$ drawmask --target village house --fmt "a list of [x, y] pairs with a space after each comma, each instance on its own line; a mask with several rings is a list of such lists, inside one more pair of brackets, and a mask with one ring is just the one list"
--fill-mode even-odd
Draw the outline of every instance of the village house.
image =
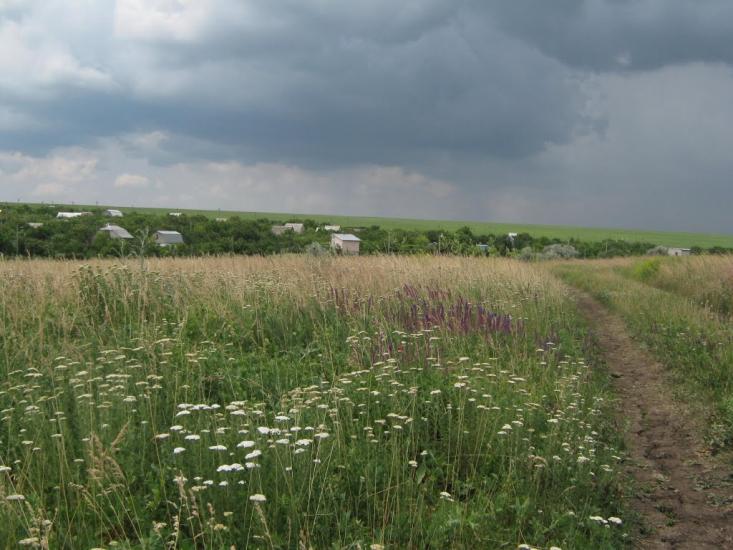
[[37, 229], [43, 226], [45, 224], [38, 222], [28, 222], [27, 225], [32, 228], [35, 229]]
[[271, 231], [274, 235], [279, 236], [290, 230], [290, 229], [283, 225], [276, 225], [272, 226]]
[[669, 247], [667, 250], [667, 254], [670, 256], [688, 256], [692, 253], [690, 248], [681, 248]]
[[123, 213], [119, 210], [115, 209], [108, 209], [104, 211], [104, 215], [110, 217], [123, 217]]
[[179, 217], [183, 214], [180, 212], [170, 212], [168, 216]]
[[341, 226], [339, 225], [324, 225], [324, 230], [326, 231], [333, 232], [337, 232], [341, 230]]
[[154, 236], [154, 240], [159, 246], [164, 247], [180, 244], [184, 244], [184, 240], [182, 234], [176, 231], [164, 230], [160, 230], [155, 232]]
[[117, 225], [108, 224], [103, 227], [99, 229], [99, 232], [107, 232], [112, 239], [132, 239], [133, 237], [127, 230]]
[[331, 237], [331, 248], [346, 255], [358, 255], [359, 253], [360, 239], [352, 234], [344, 234], [334, 233]]
[[291, 222], [283, 224], [285, 228], [291, 230], [295, 233], [298, 234], [302, 234], [304, 231], [304, 224], [300, 223], [289, 223]]

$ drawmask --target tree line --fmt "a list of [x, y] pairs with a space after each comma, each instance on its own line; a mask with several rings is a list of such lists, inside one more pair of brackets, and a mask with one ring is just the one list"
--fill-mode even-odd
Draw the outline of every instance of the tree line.
[[[59, 208], [44, 205], [0, 204], [0, 254], [5, 257], [13, 256], [76, 259], [85, 259], [97, 257], [121, 257], [143, 254], [147, 256], [187, 256], [233, 254], [244, 255], [265, 255], [283, 253], [327, 253], [330, 247], [330, 233], [323, 230], [323, 224], [310, 219], [300, 219], [295, 216], [290, 221], [305, 224], [303, 233], [286, 232], [281, 235], [273, 235], [272, 226], [281, 222], [264, 218], [248, 220], [234, 215], [223, 221], [200, 215], [182, 214], [176, 217], [167, 214], [132, 211], [119, 218], [104, 216], [104, 209], [63, 208], [67, 211], [89, 211], [89, 215], [64, 220], [55, 218]], [[473, 233], [468, 226], [450, 232], [439, 228], [428, 230], [387, 229], [375, 225], [368, 227], [343, 227], [342, 231], [355, 233], [361, 240], [361, 254], [445, 254], [510, 256], [538, 252], [553, 244], [565, 244], [574, 247], [579, 258], [598, 258], [646, 254], [656, 243], [617, 240], [585, 241], [577, 239], [563, 240], [520, 233], [515, 236]], [[168, 247], [158, 247], [151, 237], [156, 230], [172, 230], [180, 232], [185, 239], [185, 244]], [[108, 233], [98, 231], [107, 223], [120, 225], [133, 235], [133, 239], [124, 240], [111, 238]], [[707, 252], [731, 252], [718, 247]], [[702, 253], [704, 249], [696, 248], [692, 253]], [[33, 228], [29, 223], [43, 224]]]

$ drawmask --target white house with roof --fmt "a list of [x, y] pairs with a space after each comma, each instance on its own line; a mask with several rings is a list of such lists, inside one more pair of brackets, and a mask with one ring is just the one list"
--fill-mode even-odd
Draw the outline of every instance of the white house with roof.
[[340, 252], [346, 255], [359, 255], [360, 239], [352, 234], [335, 233], [331, 235], [331, 248]]
[[123, 213], [119, 210], [115, 209], [108, 209], [104, 211], [104, 215], [110, 217], [123, 217]]
[[163, 247], [180, 244], [184, 244], [184, 240], [182, 235], [179, 231], [163, 230], [159, 230], [155, 232], [153, 237], [155, 242], [160, 246]]
[[106, 224], [105, 226], [99, 229], [99, 232], [107, 232], [111, 239], [132, 239], [133, 237], [127, 230], [117, 225], [110, 224]]
[[324, 230], [330, 232], [337, 232], [341, 230], [341, 226], [339, 225], [324, 225]]
[[670, 256], [688, 256], [692, 253], [690, 248], [684, 248], [668, 247], [667, 250], [667, 254]]
[[91, 212], [58, 212], [56, 217], [58, 218], [56, 219], [71, 219], [83, 216], [90, 215], [91, 215]]

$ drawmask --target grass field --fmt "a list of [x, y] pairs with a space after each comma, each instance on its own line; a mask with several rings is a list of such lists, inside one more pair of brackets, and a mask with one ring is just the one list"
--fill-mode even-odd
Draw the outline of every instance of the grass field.
[[[171, 211], [178, 211], [190, 214], [198, 214], [210, 217], [226, 217], [237, 216], [250, 219], [265, 218], [277, 221], [284, 221], [309, 218], [319, 222], [328, 222], [348, 227], [365, 227], [376, 225], [386, 229], [426, 230], [441, 229], [452, 231], [467, 225], [476, 234], [505, 234], [509, 232], [528, 233], [534, 236], [567, 240], [573, 238], [588, 241], [598, 241], [609, 239], [644, 242], [674, 247], [691, 247], [696, 246], [707, 248], [718, 246], [733, 248], [733, 235], [697, 233], [651, 231], [639, 230], [564, 226], [560, 225], [540, 225], [515, 223], [496, 223], [476, 221], [458, 221], [371, 217], [306, 214], [296, 214], [210, 210], [190, 210], [151, 208], [105, 206], [101, 208], [118, 208], [124, 212], [134, 211], [165, 214]], [[99, 206], [75, 205], [74, 208], [98, 208]]]
[[367, 257], [315, 259], [298, 255], [269, 258], [219, 258], [151, 261], [143, 272], [138, 264], [0, 261], [0, 546], [51, 548], [518, 548], [620, 548], [635, 522], [624, 506], [625, 483], [618, 430], [611, 415], [607, 373], [595, 359], [567, 288], [540, 266], [500, 259]]

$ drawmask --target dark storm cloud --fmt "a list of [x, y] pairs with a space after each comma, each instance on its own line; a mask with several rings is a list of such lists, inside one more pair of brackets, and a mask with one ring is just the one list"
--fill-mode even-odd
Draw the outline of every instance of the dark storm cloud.
[[[727, 106], [733, 85], [733, 3], [716, 0], [567, 0], [543, 1], [455, 0], [379, 0], [339, 2], [320, 0], [127, 0], [88, 2], [0, 0], [0, 186], [11, 180], [14, 197], [29, 187], [38, 196], [79, 198], [83, 185], [93, 200], [130, 192], [129, 182], [136, 182], [136, 200], [161, 203], [178, 199], [191, 204], [274, 209], [286, 194], [288, 208], [316, 211], [368, 208], [367, 214], [428, 215], [532, 221], [665, 227], [675, 224], [733, 230], [719, 206], [730, 201], [728, 148], [733, 110]], [[331, 198], [343, 182], [359, 190], [348, 207]], [[411, 211], [414, 200], [397, 200], [400, 193], [424, 194], [419, 210]], [[68, 177], [69, 165], [86, 167], [83, 182]], [[692, 181], [699, 189], [694, 202], [683, 198]], [[247, 203], [231, 204], [237, 193], [247, 197]], [[276, 195], [268, 191], [266, 181], [275, 181]], [[662, 195], [663, 209], [651, 204]]]
[[[134, 28], [124, 29], [116, 39], [103, 32], [88, 37], [100, 41], [99, 52], [111, 51], [110, 40], [120, 42], [126, 53], [95, 61], [115, 83], [113, 89], [66, 93], [59, 84], [57, 96], [34, 104], [16, 102], [49, 123], [44, 130], [22, 131], [4, 137], [7, 142], [44, 145], [88, 140], [134, 129], [160, 128], [239, 148], [240, 155], [317, 164], [352, 162], [390, 163], [438, 151], [519, 157], [539, 151], [547, 141], [564, 141], [581, 120], [577, 110], [582, 98], [569, 70], [487, 24], [468, 3], [407, 2], [402, 6], [384, 2], [356, 3], [338, 7], [317, 2], [250, 2], [247, 9], [225, 2], [195, 29], [192, 38]], [[77, 36], [74, 51], [82, 49]]]
[[487, 9], [496, 22], [506, 31], [538, 47], [545, 53], [575, 67], [600, 71], [620, 69], [647, 70], [674, 64], [693, 62], [715, 62], [730, 63], [733, 59], [733, 3], [728, 0], [611, 0], [524, 0], [514, 2], [492, 1]]

